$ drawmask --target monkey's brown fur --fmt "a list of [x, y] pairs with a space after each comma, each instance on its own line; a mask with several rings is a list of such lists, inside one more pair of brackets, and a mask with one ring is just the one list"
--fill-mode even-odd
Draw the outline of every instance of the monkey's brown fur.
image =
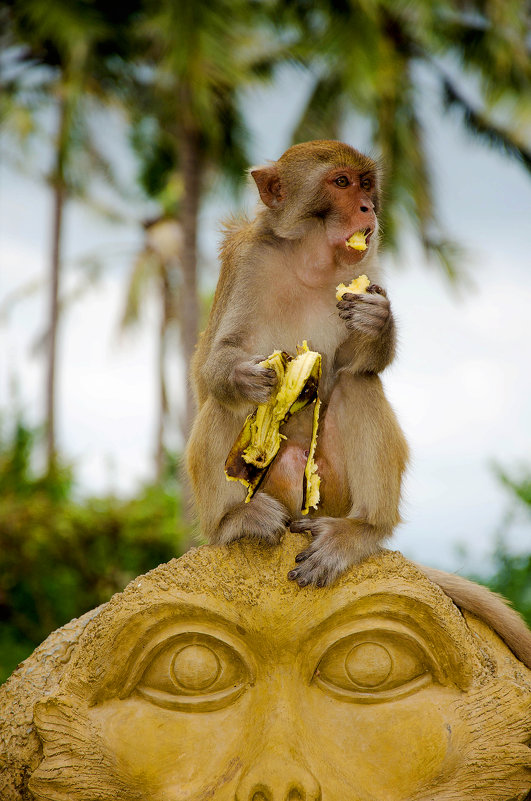
[[[380, 285], [378, 254], [379, 177], [376, 162], [347, 145], [333, 141], [316, 141], [293, 146], [276, 162], [250, 171], [264, 204], [254, 218], [229, 222], [221, 249], [221, 272], [208, 325], [200, 340], [191, 369], [199, 407], [186, 454], [202, 530], [211, 543], [223, 544], [247, 535], [275, 545], [289, 523], [292, 531], [311, 531], [312, 544], [295, 558], [298, 564], [288, 577], [302, 585], [326, 586], [351, 565], [378, 551], [400, 520], [399, 507], [402, 476], [409, 456], [406, 441], [383, 391], [379, 373], [394, 359], [395, 325], [387, 295]], [[320, 388], [322, 408], [316, 454], [321, 483], [321, 501], [317, 512], [301, 519], [303, 475], [311, 429], [311, 408], [293, 416], [281, 431], [287, 437], [258, 492], [247, 505], [243, 485], [225, 480], [223, 465], [248, 413], [272, 394], [275, 374], [258, 363], [277, 348], [292, 353], [305, 338], [310, 348], [322, 354], [323, 372]], [[373, 282], [366, 295], [347, 294], [336, 303], [334, 287], [364, 272]], [[513, 625], [517, 615], [499, 602], [488, 621], [499, 631], [509, 615]], [[357, 230], [368, 231], [368, 248], [364, 253], [347, 248], [346, 240]], [[476, 601], [467, 607], [467, 582], [458, 584], [458, 603], [478, 614]], [[452, 596], [452, 584], [440, 572], [435, 580]]]
[[[294, 530], [310, 529], [315, 536], [311, 549], [298, 557], [300, 565], [292, 576], [301, 584], [328, 584], [350, 565], [374, 553], [399, 521], [400, 480], [407, 460], [407, 446], [393, 412], [385, 398], [378, 374], [394, 357], [394, 322], [385, 293], [378, 286], [377, 240], [378, 174], [375, 162], [346, 145], [325, 140], [291, 147], [277, 163], [251, 171], [265, 205], [253, 220], [235, 221], [228, 227], [221, 252], [221, 273], [208, 326], [200, 341], [193, 364], [193, 375], [200, 407], [188, 448], [188, 462], [203, 531], [212, 542], [224, 543], [246, 534], [275, 544], [289, 522]], [[292, 352], [303, 339], [324, 357], [320, 395], [323, 405], [316, 455], [321, 481], [321, 503], [315, 517], [300, 519], [303, 474], [312, 410], [295, 415], [282, 430], [287, 437], [263, 484], [250, 503], [245, 505], [242, 486], [224, 481], [223, 464], [247, 414], [273, 391], [274, 374], [257, 363], [276, 348]], [[335, 286], [364, 271], [374, 284], [368, 295], [347, 295], [336, 305]], [[359, 229], [369, 230], [369, 247], [364, 254], [348, 248], [345, 241]]]

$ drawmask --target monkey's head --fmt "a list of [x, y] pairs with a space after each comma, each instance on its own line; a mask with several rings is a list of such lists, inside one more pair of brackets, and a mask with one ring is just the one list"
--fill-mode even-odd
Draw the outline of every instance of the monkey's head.
[[[319, 140], [295, 145], [288, 149], [279, 160], [266, 166], [253, 168], [250, 173], [256, 183], [261, 199], [267, 208], [267, 221], [276, 235], [288, 239], [299, 239], [317, 231], [323, 235], [336, 260], [343, 264], [356, 264], [374, 249], [378, 225], [377, 215], [379, 207], [379, 176], [376, 162], [348, 145], [333, 140]], [[366, 251], [354, 250], [345, 245], [351, 234], [364, 231], [368, 247]]]

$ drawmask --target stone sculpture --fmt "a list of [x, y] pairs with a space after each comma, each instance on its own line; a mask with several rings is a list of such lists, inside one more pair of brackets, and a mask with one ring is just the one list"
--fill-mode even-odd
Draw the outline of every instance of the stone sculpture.
[[287, 533], [280, 547], [269, 548], [244, 540], [225, 547], [201, 547], [140, 577], [102, 607], [52, 634], [0, 689], [0, 799], [10, 801], [312, 801], [522, 801], [531, 790], [531, 673], [484, 623], [468, 613], [463, 616], [446, 595], [397, 552], [386, 551], [353, 569], [329, 589], [299, 588], [285, 577], [306, 538]]

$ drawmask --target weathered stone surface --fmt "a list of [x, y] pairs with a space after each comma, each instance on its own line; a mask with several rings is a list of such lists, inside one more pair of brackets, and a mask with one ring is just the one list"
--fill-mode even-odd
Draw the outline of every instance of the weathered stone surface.
[[464, 617], [445, 595], [397, 552], [386, 552], [365, 562], [327, 589], [301, 588], [285, 578], [305, 538], [287, 534], [278, 549], [244, 541], [226, 547], [197, 549], [136, 579], [110, 602], [51, 635], [0, 689], [1, 801], [207, 801], [345, 801], [513, 801], [524, 799], [531, 788], [531, 673], [489, 628], [471, 614]]
[[33, 653], [27, 660], [20, 664], [5, 684], [0, 687], [0, 801], [16, 801], [35, 798], [27, 787], [29, 777], [42, 759], [41, 742], [33, 723], [33, 706], [43, 697], [56, 691], [74, 647], [86, 625], [100, 611], [100, 607], [74, 620], [51, 634]]

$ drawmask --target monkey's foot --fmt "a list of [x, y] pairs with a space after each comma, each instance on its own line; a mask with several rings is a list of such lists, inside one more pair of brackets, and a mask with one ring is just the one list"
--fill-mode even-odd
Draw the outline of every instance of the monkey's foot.
[[263, 492], [258, 492], [249, 503], [240, 503], [223, 517], [215, 534], [215, 544], [227, 544], [232, 541], [244, 537], [250, 537], [262, 540], [269, 544], [274, 545], [278, 544], [283, 533], [290, 520], [290, 516], [287, 510], [278, 500]]
[[288, 573], [288, 579], [295, 581], [302, 587], [311, 584], [322, 587], [330, 585], [351, 566], [362, 561], [380, 550], [380, 543], [386, 535], [380, 530], [364, 521], [348, 518], [321, 517], [310, 519], [293, 521], [290, 526], [290, 531], [298, 533], [308, 531], [314, 538], [310, 545], [296, 556], [295, 561], [300, 565]]

